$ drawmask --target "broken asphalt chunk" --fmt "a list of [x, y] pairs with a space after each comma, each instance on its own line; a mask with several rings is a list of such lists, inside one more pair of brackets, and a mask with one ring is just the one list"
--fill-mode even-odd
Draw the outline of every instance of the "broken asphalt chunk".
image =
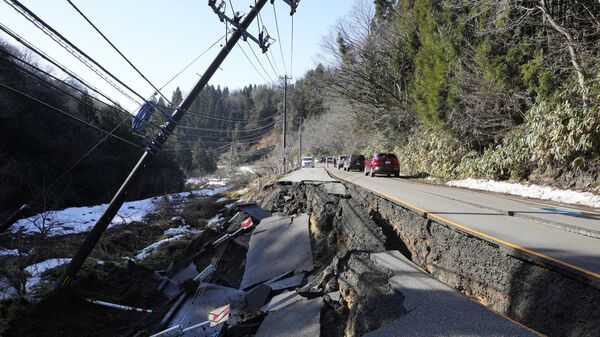
[[287, 337], [292, 335], [296, 337], [312, 337], [320, 335], [320, 315], [323, 304], [322, 298], [318, 298], [311, 300], [307, 300], [303, 299], [277, 311], [269, 313], [262, 323], [254, 337]]
[[300, 272], [313, 270], [313, 260], [310, 241], [308, 216], [304, 214], [294, 218], [275, 216], [264, 219], [251, 236], [249, 248], [246, 258], [245, 272], [241, 284], [241, 289], [246, 289], [256, 284], [263, 282], [281, 274], [292, 271]]

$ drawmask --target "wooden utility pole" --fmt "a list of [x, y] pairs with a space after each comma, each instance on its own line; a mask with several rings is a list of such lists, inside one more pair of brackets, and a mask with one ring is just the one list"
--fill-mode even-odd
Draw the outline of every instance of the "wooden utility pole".
[[286, 172], [286, 154], [287, 132], [287, 93], [288, 79], [291, 79], [291, 77], [288, 77], [287, 74], [281, 78], [284, 80], [284, 108], [283, 129], [283, 143], [282, 147], [283, 167], [283, 172]]
[[299, 165], [301, 168], [302, 160], [302, 136], [303, 120], [301, 116], [300, 116], [299, 135], [299, 160]]

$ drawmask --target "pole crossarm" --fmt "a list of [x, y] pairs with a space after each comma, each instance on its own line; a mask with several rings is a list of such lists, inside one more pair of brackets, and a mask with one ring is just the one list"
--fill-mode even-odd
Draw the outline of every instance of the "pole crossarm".
[[242, 27], [240, 23], [245, 14], [238, 11], [234, 13], [234, 19], [231, 18], [225, 14], [226, 6], [225, 2], [222, 0], [217, 4], [217, 0], [209, 0], [208, 4], [218, 16], [221, 22], [226, 22], [234, 26], [234, 31], [238, 30], [242, 32], [242, 38], [245, 42], [248, 38], [249, 39], [256, 43], [261, 49], [263, 53], [267, 53], [268, 49], [275, 41], [268, 33], [265, 27], [262, 28], [257, 38]]

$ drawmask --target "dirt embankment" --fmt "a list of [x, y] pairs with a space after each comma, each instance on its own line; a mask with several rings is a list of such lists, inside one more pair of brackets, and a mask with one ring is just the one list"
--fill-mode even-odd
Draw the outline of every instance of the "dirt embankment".
[[600, 290], [592, 284], [574, 276], [538, 264], [481, 239], [440, 224], [366, 191], [350, 186], [346, 193], [332, 193], [331, 183], [280, 183], [266, 186], [259, 198], [262, 206], [273, 211], [291, 214], [306, 212], [310, 214], [313, 251], [320, 272], [312, 284], [325, 294], [339, 291], [340, 301], [327, 301], [328, 305], [322, 315], [321, 335], [334, 336], [360, 336], [406, 314], [403, 297], [388, 286], [388, 272], [375, 265], [368, 254], [388, 250], [397, 250], [434, 277], [491, 309], [546, 335], [553, 336], [585, 336], [600, 335]]

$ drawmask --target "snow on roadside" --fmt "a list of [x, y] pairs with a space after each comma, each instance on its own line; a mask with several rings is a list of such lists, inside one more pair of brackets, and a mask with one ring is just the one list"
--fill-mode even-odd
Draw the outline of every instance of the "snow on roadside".
[[[74, 207], [56, 211], [43, 213], [27, 218], [19, 220], [11, 229], [13, 232], [22, 231], [27, 234], [40, 233], [39, 227], [44, 226], [47, 230], [49, 236], [56, 236], [86, 232], [92, 228], [97, 220], [103, 213], [107, 207], [107, 203], [101, 205], [81, 207]], [[172, 194], [124, 203], [120, 210], [111, 223], [109, 227], [125, 224], [134, 221], [140, 221], [147, 215], [157, 210], [165, 198], [170, 202], [185, 201], [189, 198], [211, 196], [228, 191], [228, 186], [218, 187], [219, 188], [197, 190]]]
[[30, 276], [26, 282], [26, 293], [31, 294], [34, 289], [41, 283], [41, 278], [42, 274], [46, 271], [60, 266], [71, 262], [71, 258], [54, 258], [52, 259], [46, 260], [29, 266], [25, 268], [25, 272], [27, 272]]
[[7, 256], [19, 256], [20, 254], [19, 250], [17, 249], [4, 249], [0, 250], [0, 257]]
[[188, 233], [195, 234], [202, 232], [202, 230], [190, 227], [189, 225], [184, 225], [186, 226], [181, 226], [173, 228], [168, 229], [163, 232], [163, 236], [167, 237], [171, 237], [179, 235]]
[[161, 246], [166, 243], [178, 240], [184, 237], [187, 234], [181, 234], [155, 242], [150, 245], [139, 251], [135, 258], [138, 260], [143, 260], [146, 258], [155, 251]]
[[255, 172], [254, 168], [251, 166], [240, 166], [238, 169], [239, 171], [243, 173], [247, 173], [254, 174]]
[[207, 226], [210, 227], [211, 227], [219, 223], [225, 219], [222, 216], [222, 214], [217, 214], [212, 218], [208, 220]]
[[213, 186], [225, 186], [229, 183], [229, 178], [215, 178], [197, 177], [187, 178], [186, 183], [187, 185], [196, 186], [202, 185]]
[[566, 204], [583, 205], [598, 208], [600, 208], [600, 196], [587, 192], [581, 192], [570, 190], [562, 190], [546, 186], [534, 185], [527, 185], [515, 183], [501, 182], [490, 180], [467, 178], [469, 179], [451, 181], [447, 182], [448, 186], [458, 187], [502, 193], [520, 196], [537, 199], [550, 200]]

